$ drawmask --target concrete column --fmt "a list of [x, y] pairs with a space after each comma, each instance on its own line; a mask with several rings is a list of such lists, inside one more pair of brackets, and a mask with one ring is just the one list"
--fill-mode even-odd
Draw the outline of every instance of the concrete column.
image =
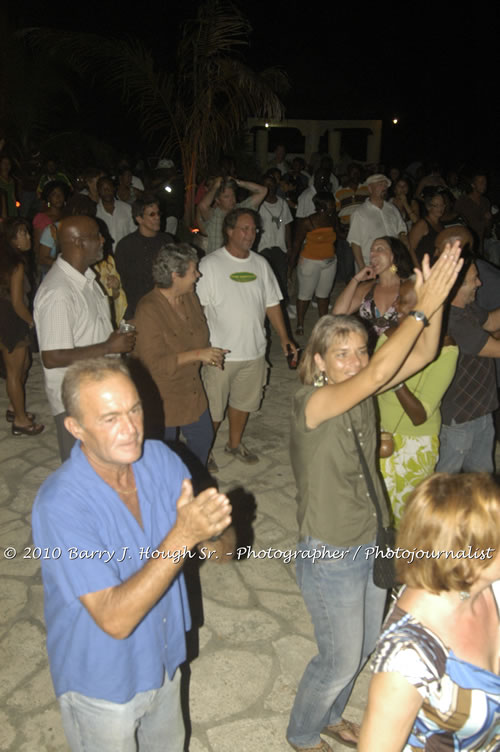
[[340, 159], [341, 131], [337, 130], [329, 130], [328, 135], [328, 150], [329, 154], [332, 158], [335, 166]]
[[382, 121], [378, 120], [379, 121], [371, 121], [370, 125], [372, 132], [367, 139], [367, 161], [370, 163], [377, 163], [380, 161], [382, 128]]
[[264, 171], [267, 166], [268, 160], [268, 128], [258, 128], [256, 131], [256, 159], [261, 171]]

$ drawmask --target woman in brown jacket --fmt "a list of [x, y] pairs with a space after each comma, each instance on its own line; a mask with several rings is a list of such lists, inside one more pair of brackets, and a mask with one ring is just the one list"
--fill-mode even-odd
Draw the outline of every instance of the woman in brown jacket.
[[200, 367], [202, 363], [222, 369], [226, 350], [210, 347], [208, 327], [194, 288], [199, 275], [197, 267], [198, 257], [196, 251], [187, 244], [176, 244], [170, 243], [160, 250], [153, 266], [153, 276], [156, 287], [141, 299], [136, 310], [135, 322], [137, 329], [136, 353], [149, 372], [158, 388], [163, 404], [165, 427], [164, 440], [175, 441], [180, 428], [190, 450], [205, 466], [213, 439], [213, 430], [206, 397], [200, 377]]

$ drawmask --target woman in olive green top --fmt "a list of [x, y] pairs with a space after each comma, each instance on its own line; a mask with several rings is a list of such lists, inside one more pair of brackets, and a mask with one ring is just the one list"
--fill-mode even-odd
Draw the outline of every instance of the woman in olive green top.
[[[300, 533], [296, 562], [297, 580], [313, 622], [319, 651], [306, 668], [298, 689], [287, 732], [288, 743], [296, 750], [330, 750], [329, 745], [319, 737], [321, 732], [348, 746], [356, 747], [359, 727], [341, 718], [356, 676], [374, 647], [380, 628], [386, 592], [373, 584], [373, 558], [370, 552], [376, 537], [376, 518], [353, 434], [355, 430], [383, 507], [383, 493], [376, 467], [376, 427], [372, 396], [405, 380], [432, 360], [437, 350], [441, 328], [442, 306], [455, 280], [462, 263], [458, 260], [460, 249], [457, 243], [430, 270], [427, 257], [416, 280], [417, 307], [369, 363], [366, 332], [358, 320], [347, 316], [325, 316], [315, 325], [299, 371], [303, 385], [294, 399], [291, 436], [291, 458], [298, 491], [298, 518]], [[385, 509], [385, 525], [390, 512]]]

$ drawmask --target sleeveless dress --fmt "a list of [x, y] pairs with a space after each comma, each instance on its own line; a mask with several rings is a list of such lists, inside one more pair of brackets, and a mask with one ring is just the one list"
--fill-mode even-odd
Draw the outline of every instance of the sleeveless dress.
[[485, 752], [493, 752], [500, 749], [500, 676], [460, 659], [429, 629], [396, 605], [386, 621], [385, 628], [378, 641], [375, 656], [372, 663], [373, 672], [398, 672], [422, 695], [423, 702], [403, 751], [449, 752], [453, 750], [475, 750]]
[[423, 257], [427, 252], [431, 258], [432, 257], [435, 249], [435, 241], [439, 233], [425, 218], [424, 220], [428, 227], [428, 233], [421, 238], [415, 250], [416, 257], [421, 264]]
[[391, 326], [397, 326], [398, 322], [398, 315], [395, 306], [395, 301], [387, 310], [384, 314], [381, 314], [374, 301], [374, 295], [375, 285], [373, 285], [368, 292], [361, 303], [359, 310], [359, 315], [367, 324], [369, 329], [372, 330], [379, 336], [385, 332]]

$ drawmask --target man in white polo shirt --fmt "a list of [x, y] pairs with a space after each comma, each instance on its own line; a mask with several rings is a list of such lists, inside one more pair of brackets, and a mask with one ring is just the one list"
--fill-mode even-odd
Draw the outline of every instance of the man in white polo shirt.
[[229, 425], [229, 441], [224, 450], [246, 464], [258, 463], [258, 457], [244, 446], [241, 440], [249, 414], [259, 409], [266, 377], [265, 351], [266, 347], [265, 321], [266, 315], [279, 336], [283, 352], [287, 355], [287, 345], [296, 355], [296, 346], [289, 340], [280, 306], [281, 292], [271, 268], [265, 259], [250, 250], [255, 240], [258, 215], [250, 209], [238, 208], [229, 212], [224, 219], [223, 230], [225, 245], [201, 260], [199, 269], [202, 275], [197, 284], [197, 292], [204, 309], [210, 331], [211, 345], [228, 350], [223, 369], [203, 367], [203, 377], [215, 432], [222, 421], [227, 406]]
[[40, 285], [34, 301], [34, 316], [44, 372], [45, 386], [51, 410], [55, 420], [60, 453], [62, 462], [68, 458], [75, 439], [64, 427], [65, 413], [61, 395], [61, 386], [67, 367], [78, 360], [132, 351], [135, 341], [135, 333], [113, 332], [108, 299], [98, 284], [94, 272], [88, 267], [101, 260], [103, 240], [96, 221], [90, 217], [76, 216], [61, 221], [58, 231], [58, 237], [61, 253]]
[[380, 237], [389, 236], [399, 238], [408, 246], [407, 228], [398, 209], [392, 204], [384, 200], [387, 189], [391, 185], [391, 181], [384, 174], [373, 174], [365, 182], [370, 195], [362, 205], [356, 210], [351, 219], [350, 227], [347, 239], [351, 246], [358, 269], [362, 269], [370, 263], [370, 251], [373, 241]]

